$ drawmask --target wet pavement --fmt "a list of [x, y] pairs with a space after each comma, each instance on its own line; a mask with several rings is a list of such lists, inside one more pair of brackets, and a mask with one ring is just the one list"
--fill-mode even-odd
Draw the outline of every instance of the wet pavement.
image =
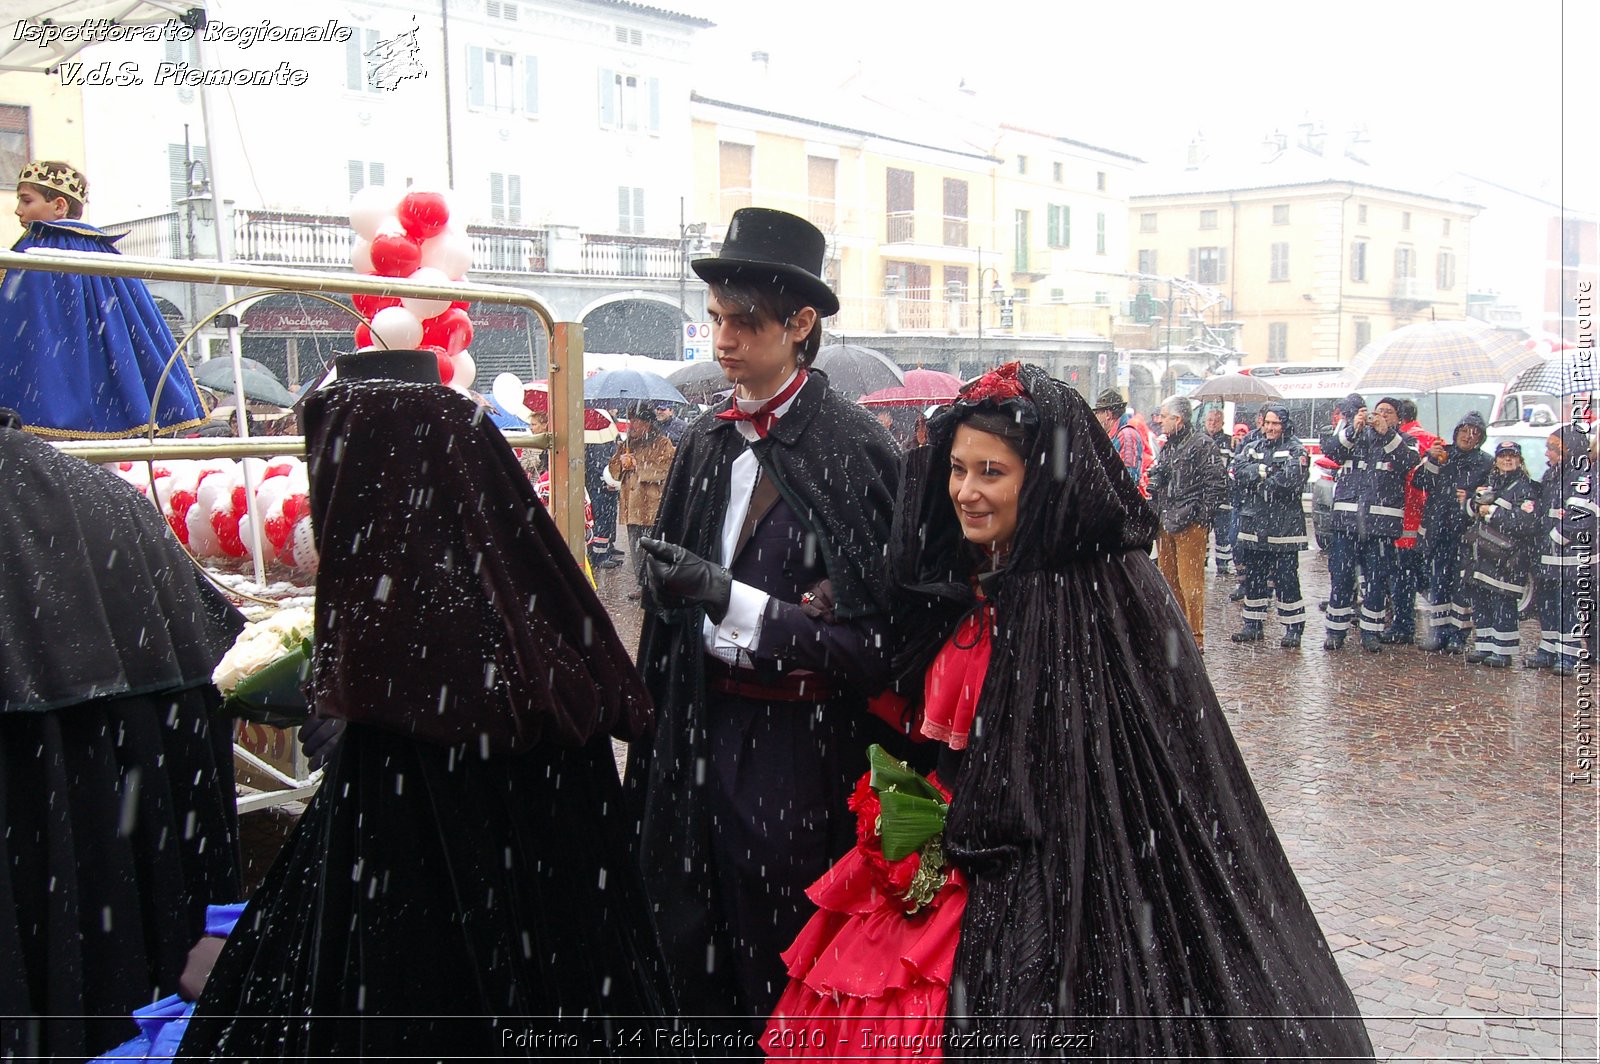
[[[1386, 647], [1377, 655], [1362, 652], [1353, 638], [1343, 651], [1324, 652], [1317, 602], [1328, 594], [1326, 570], [1318, 551], [1302, 554], [1301, 573], [1310, 616], [1303, 650], [1279, 649], [1279, 627], [1269, 620], [1267, 641], [1236, 646], [1226, 636], [1238, 628], [1238, 606], [1225, 600], [1236, 579], [1208, 572], [1207, 667], [1264, 803], [1360, 1006], [1380, 1060], [1597, 1059], [1596, 846], [1598, 792], [1593, 778], [1576, 780], [1580, 740], [1590, 746], [1594, 687], [1541, 672], [1490, 669], [1407, 647]], [[639, 608], [625, 598], [634, 578], [627, 567], [598, 572], [601, 595], [629, 646], [638, 638]], [[1537, 623], [1523, 622], [1524, 652], [1537, 644]]]

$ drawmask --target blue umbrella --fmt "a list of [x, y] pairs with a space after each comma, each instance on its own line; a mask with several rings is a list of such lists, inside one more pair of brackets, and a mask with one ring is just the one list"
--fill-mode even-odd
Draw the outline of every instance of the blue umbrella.
[[683, 394], [662, 376], [646, 371], [627, 369], [600, 371], [584, 381], [584, 397], [587, 402], [609, 402], [623, 404], [646, 402], [668, 402], [681, 404], [687, 402]]

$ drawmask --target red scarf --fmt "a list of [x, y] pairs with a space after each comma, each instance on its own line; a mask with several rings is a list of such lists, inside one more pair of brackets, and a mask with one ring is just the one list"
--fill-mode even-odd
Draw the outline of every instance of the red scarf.
[[800, 368], [788, 384], [758, 409], [752, 412], [747, 412], [740, 408], [736, 399], [729, 409], [715, 415], [718, 419], [729, 421], [749, 421], [760, 439], [765, 438], [778, 418], [775, 411], [795, 395], [805, 382], [808, 374], [806, 368]]

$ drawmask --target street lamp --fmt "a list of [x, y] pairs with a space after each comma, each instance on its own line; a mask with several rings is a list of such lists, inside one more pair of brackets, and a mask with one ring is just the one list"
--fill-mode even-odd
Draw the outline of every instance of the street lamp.
[[1000, 282], [1000, 275], [997, 267], [986, 267], [982, 265], [983, 253], [981, 247], [977, 251], [979, 268], [978, 273], [975, 304], [977, 317], [977, 331], [979, 365], [986, 365], [984, 354], [984, 336], [983, 321], [984, 287], [986, 278], [992, 277], [991, 297], [998, 307], [1005, 295]]
[[[706, 253], [705, 235], [707, 226], [706, 222], [686, 223], [684, 199], [680, 198], [680, 222], [679, 245], [680, 257], [679, 300], [680, 312], [684, 314], [685, 321], [690, 320], [685, 308], [689, 265], [693, 259], [703, 257]], [[683, 360], [686, 350], [686, 338], [680, 326], [679, 347], [679, 358]]]

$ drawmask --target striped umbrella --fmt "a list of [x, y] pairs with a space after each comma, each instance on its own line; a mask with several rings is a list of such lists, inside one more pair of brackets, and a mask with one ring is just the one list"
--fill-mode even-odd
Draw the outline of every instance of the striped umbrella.
[[1411, 390], [1424, 394], [1455, 385], [1487, 383], [1505, 384], [1524, 371], [1542, 363], [1542, 356], [1525, 346], [1523, 334], [1470, 320], [1425, 322], [1403, 327], [1370, 343], [1357, 354], [1350, 371], [1354, 391]]

